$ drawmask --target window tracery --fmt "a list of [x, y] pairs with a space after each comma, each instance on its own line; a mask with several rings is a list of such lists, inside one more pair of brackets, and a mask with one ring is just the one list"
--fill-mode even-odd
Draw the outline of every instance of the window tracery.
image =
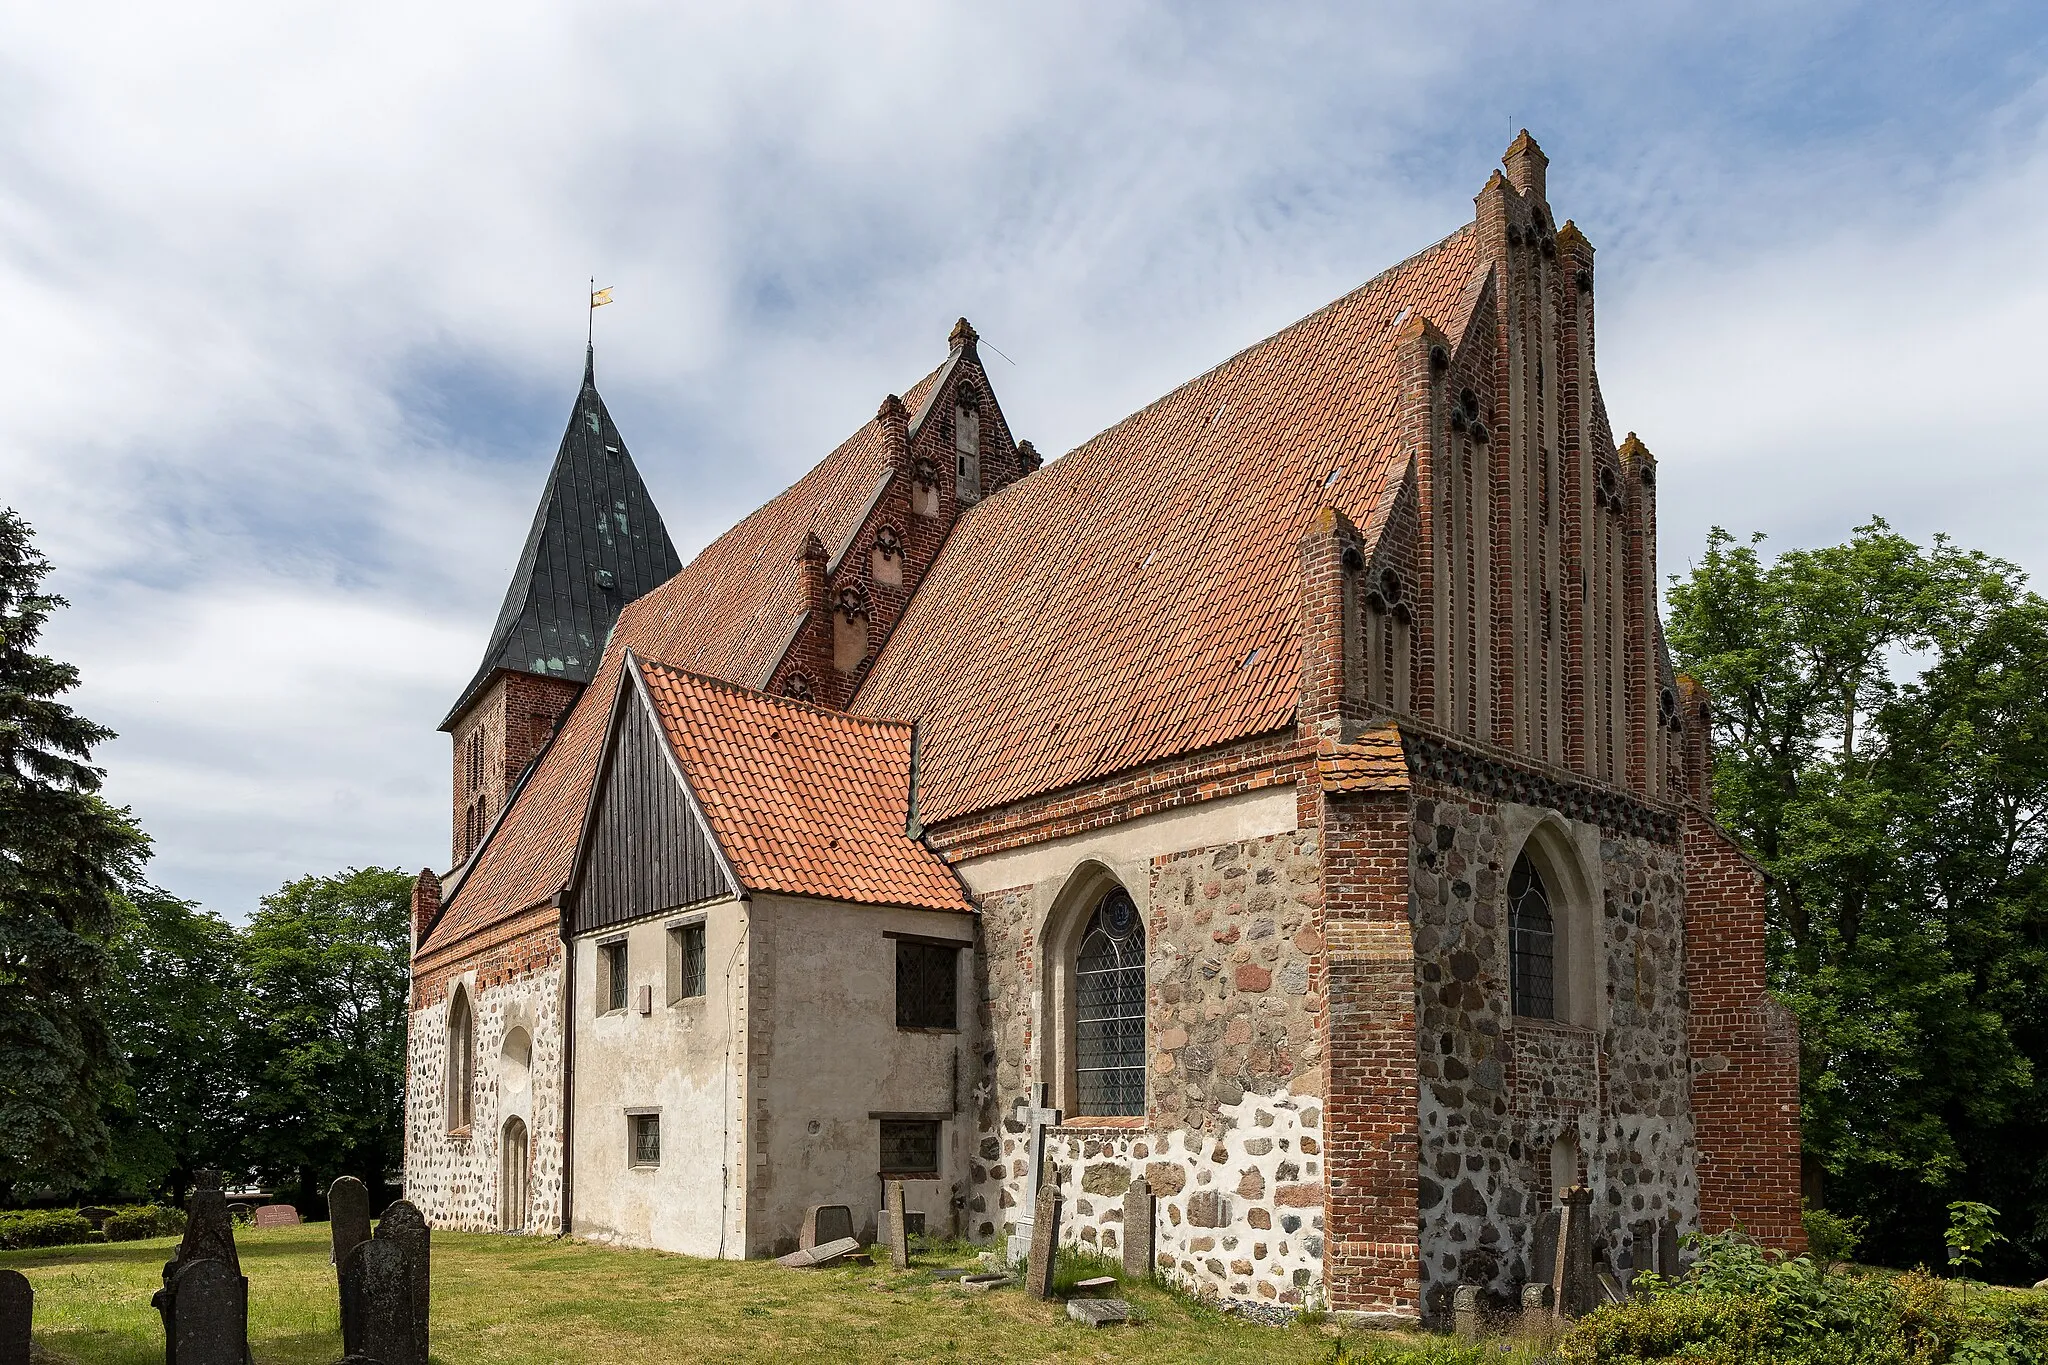
[[1128, 892], [1119, 886], [1106, 893], [1083, 932], [1075, 961], [1076, 1076], [1080, 1114], [1092, 1116], [1142, 1116], [1146, 1110], [1146, 1011], [1145, 934], [1141, 916]]

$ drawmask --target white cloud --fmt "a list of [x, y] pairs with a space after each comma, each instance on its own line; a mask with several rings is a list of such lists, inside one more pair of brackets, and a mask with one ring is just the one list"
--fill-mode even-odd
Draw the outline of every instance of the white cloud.
[[1602, 246], [1603, 374], [1611, 406], [1665, 457], [1666, 560], [1679, 561], [1710, 518], [1796, 536], [1834, 534], [1872, 509], [1935, 517], [1963, 537], [2037, 560], [2023, 502], [1984, 485], [2015, 476], [2033, 450], [2017, 416], [2035, 285], [2024, 226], [2040, 218], [2039, 112], [2018, 92], [2004, 124], [1957, 137], [1923, 98], [1909, 130], [1860, 125], [1872, 96], [1838, 80], [1920, 55], [1886, 32], [1851, 31], [1855, 8], [1667, 7], [1627, 20], [1517, 5], [1201, 11], [1163, 5], [665, 7], [639, 4], [277, 7], [222, 0], [172, 9], [15, 6], [0, 18], [0, 498], [31, 516], [74, 604], [50, 643], [86, 670], [80, 706], [124, 733], [103, 758], [159, 842], [158, 877], [233, 913], [290, 874], [370, 861], [413, 867], [445, 857], [447, 744], [430, 729], [472, 669], [575, 388], [583, 279], [618, 285], [619, 306], [599, 314], [601, 384], [685, 555], [781, 486], [940, 357], [951, 318], [964, 311], [1016, 365], [991, 361], [1013, 423], [1054, 453], [1458, 225], [1516, 117], [1553, 151], [1553, 196]]

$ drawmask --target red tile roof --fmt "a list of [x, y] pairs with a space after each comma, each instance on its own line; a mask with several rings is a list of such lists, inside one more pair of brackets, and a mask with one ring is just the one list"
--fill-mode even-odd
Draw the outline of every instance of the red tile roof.
[[[593, 680], [471, 867], [454, 886], [428, 944], [438, 947], [551, 897], [565, 881], [626, 651], [748, 687], [764, 683], [806, 610], [798, 561], [806, 535], [815, 534], [832, 554], [852, 535], [889, 462], [880, 423], [872, 418], [806, 475], [708, 546], [674, 578], [623, 609]], [[906, 405], [920, 404], [940, 376], [936, 370], [906, 391]]]
[[921, 815], [934, 823], [1291, 724], [1299, 690], [1299, 540], [1316, 508], [1331, 503], [1363, 525], [1409, 458], [1395, 424], [1402, 377], [1393, 342], [1401, 325], [1418, 312], [1456, 340], [1471, 316], [1484, 263], [1476, 228], [1469, 226], [1291, 327], [1236, 356], [965, 513], [873, 666], [852, 709], [921, 721]]
[[1351, 744], [1324, 743], [1317, 754], [1321, 789], [1332, 794], [1370, 791], [1406, 791], [1411, 789], [1411, 779], [1398, 727], [1388, 724], [1368, 731]]
[[745, 888], [868, 903], [966, 911], [971, 909], [960, 883], [943, 859], [909, 834], [912, 730], [907, 723], [863, 718], [733, 686], [725, 682], [643, 661], [642, 675], [668, 738], [718, 842]]

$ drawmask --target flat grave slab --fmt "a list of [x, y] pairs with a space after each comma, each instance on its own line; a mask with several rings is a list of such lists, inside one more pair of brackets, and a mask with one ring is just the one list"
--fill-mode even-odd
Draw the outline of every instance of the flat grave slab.
[[1121, 1299], [1077, 1299], [1066, 1302], [1067, 1316], [1072, 1320], [1093, 1327], [1100, 1328], [1126, 1323], [1129, 1319], [1129, 1305]]

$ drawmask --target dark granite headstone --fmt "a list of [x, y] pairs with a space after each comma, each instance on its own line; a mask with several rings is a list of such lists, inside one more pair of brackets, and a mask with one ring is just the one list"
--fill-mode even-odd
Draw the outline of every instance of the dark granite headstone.
[[1154, 1266], [1155, 1222], [1155, 1202], [1146, 1180], [1138, 1179], [1131, 1182], [1123, 1198], [1122, 1240], [1121, 1247], [1124, 1272], [1129, 1277], [1147, 1279], [1152, 1275]]
[[1056, 1181], [1049, 1180], [1040, 1185], [1034, 1215], [1026, 1283], [1027, 1290], [1034, 1298], [1047, 1299], [1053, 1295], [1054, 1267], [1059, 1240], [1059, 1225], [1061, 1213], [1061, 1200]]
[[234, 1239], [232, 1218], [228, 1212], [226, 1200], [218, 1189], [201, 1188], [193, 1193], [188, 1202], [187, 1221], [179, 1249], [174, 1259], [176, 1263], [205, 1259], [220, 1261], [241, 1273]]
[[350, 1251], [372, 1238], [368, 1194], [362, 1182], [354, 1177], [344, 1176], [332, 1182], [328, 1197], [330, 1219], [331, 1263], [336, 1266], [345, 1352], [360, 1348], [360, 1303], [352, 1300], [352, 1292], [359, 1290], [359, 1276], [353, 1280], [345, 1269]]
[[386, 1365], [427, 1365], [423, 1324], [417, 1323], [408, 1252], [397, 1239], [377, 1238], [350, 1253], [360, 1275], [362, 1315], [360, 1352]]
[[1547, 1285], [1551, 1282], [1555, 1262], [1558, 1231], [1562, 1210], [1554, 1207], [1543, 1212], [1537, 1217], [1531, 1247], [1531, 1281]]
[[167, 1365], [246, 1365], [250, 1358], [247, 1340], [247, 1281], [234, 1269], [219, 1260], [201, 1258], [180, 1264], [169, 1290], [175, 1310]]
[[835, 1204], [812, 1206], [806, 1210], [799, 1234], [799, 1249], [807, 1250], [823, 1244], [854, 1236], [852, 1216], [849, 1206]]
[[11, 1269], [0, 1269], [0, 1365], [29, 1365], [34, 1294], [32, 1285], [24, 1275]]
[[1596, 1279], [1592, 1244], [1593, 1234], [1590, 1215], [1591, 1191], [1583, 1186], [1573, 1186], [1565, 1192], [1558, 1234], [1556, 1258], [1551, 1277], [1555, 1310], [1563, 1316], [1578, 1317], [1590, 1312], [1599, 1302], [1600, 1288]]
[[[409, 1359], [425, 1365], [429, 1347], [430, 1288], [430, 1234], [423, 1217], [414, 1205], [401, 1199], [387, 1207], [377, 1225], [373, 1240], [393, 1242], [404, 1252], [405, 1274], [411, 1301], [409, 1318], [415, 1335], [415, 1355]], [[408, 1365], [408, 1361], [400, 1361], [371, 1348], [366, 1352], [383, 1360], [388, 1365]]]
[[[197, 1365], [180, 1354], [186, 1328], [180, 1287], [185, 1270], [205, 1262], [215, 1266], [238, 1286], [236, 1300], [240, 1306], [234, 1330], [242, 1345], [242, 1354], [234, 1357], [235, 1365], [241, 1365], [247, 1354], [247, 1282], [242, 1276], [233, 1235], [233, 1224], [215, 1172], [201, 1172], [197, 1188], [189, 1198], [186, 1226], [177, 1254], [162, 1267], [162, 1286], [151, 1299], [162, 1319], [165, 1333], [167, 1365]], [[209, 1287], [198, 1291], [211, 1305], [221, 1298], [213, 1283], [221, 1277], [210, 1272], [201, 1282]], [[210, 1319], [192, 1329], [214, 1332], [218, 1325]]]
[[885, 1198], [887, 1218], [886, 1232], [892, 1266], [898, 1270], [908, 1269], [908, 1231], [905, 1207], [905, 1194], [902, 1180], [885, 1181]]
[[365, 1308], [364, 1287], [364, 1249], [371, 1244], [367, 1241], [350, 1248], [337, 1268], [339, 1295], [340, 1320], [344, 1351], [351, 1354], [361, 1351], [363, 1344], [363, 1328]]
[[1656, 1250], [1656, 1270], [1661, 1275], [1672, 1278], [1678, 1277], [1682, 1273], [1678, 1225], [1675, 1220], [1667, 1219], [1657, 1229]]

